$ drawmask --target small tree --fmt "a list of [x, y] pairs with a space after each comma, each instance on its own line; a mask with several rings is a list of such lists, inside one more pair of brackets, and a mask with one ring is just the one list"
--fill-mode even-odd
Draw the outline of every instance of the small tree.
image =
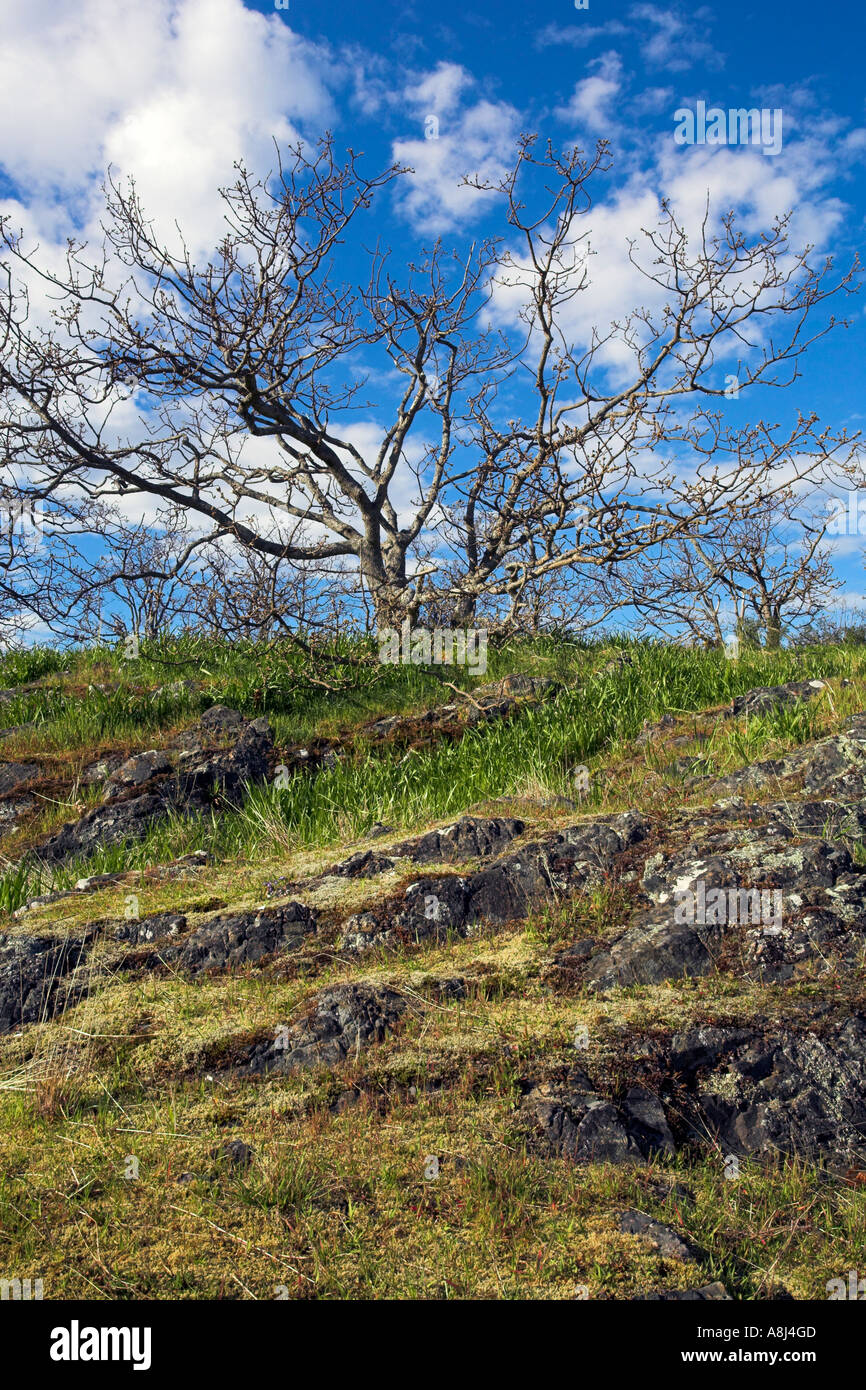
[[644, 564], [629, 578], [629, 589], [638, 610], [653, 627], [678, 627], [706, 645], [721, 646], [732, 627], [741, 641], [750, 641], [756, 632], [767, 649], [779, 649], [784, 631], [821, 613], [842, 583], [834, 575], [830, 549], [823, 545], [831, 517], [805, 500], [790, 485], [768, 498], [758, 498], [746, 506], [732, 508], [703, 533], [675, 543], [652, 564]]

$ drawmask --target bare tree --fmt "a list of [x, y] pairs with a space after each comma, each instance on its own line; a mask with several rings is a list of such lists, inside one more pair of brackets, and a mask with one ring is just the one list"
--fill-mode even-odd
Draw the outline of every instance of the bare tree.
[[753, 499], [745, 508], [732, 508], [704, 532], [676, 542], [653, 560], [643, 558], [627, 577], [631, 601], [650, 625], [663, 631], [680, 630], [706, 646], [721, 646], [732, 629], [741, 637], [754, 624], [768, 650], [779, 648], [784, 630], [820, 615], [843, 582], [834, 576], [830, 549], [823, 544], [832, 517], [789, 485], [768, 498]]
[[142, 522], [131, 525], [115, 513], [104, 528], [110, 542], [88, 573], [78, 569], [81, 590], [91, 586], [101, 635], [118, 637], [134, 634], [143, 640], [158, 638], [190, 618], [190, 588], [205, 563], [199, 540], [187, 533], [186, 512], [175, 510], [157, 517], [148, 527]]
[[[584, 344], [569, 327], [568, 305], [589, 286], [589, 248], [582, 224], [592, 182], [608, 165], [603, 143], [589, 161], [577, 150], [539, 155], [526, 137], [509, 176], [493, 189], [503, 200], [506, 235], [517, 244], [486, 241], [458, 255], [437, 244], [396, 275], [389, 254], [375, 247], [360, 286], [348, 275], [362, 249], [343, 246], [381, 190], [407, 171], [362, 176], [353, 154], [340, 166], [327, 139], [312, 156], [293, 146], [272, 178], [257, 180], [245, 168], [223, 196], [227, 234], [205, 267], [160, 242], [133, 189], [108, 181], [105, 244], [98, 256], [72, 242], [63, 274], [52, 273], [6, 221], [1, 228], [8, 264], [0, 299], [0, 425], [7, 483], [25, 494], [107, 501], [121, 492], [187, 511], [207, 542], [231, 541], [280, 564], [355, 566], [379, 625], [418, 614], [424, 601], [450, 605], [454, 620], [469, 621], [481, 601], [507, 600], [517, 567], [526, 585], [575, 567], [611, 568], [693, 531], [731, 507], [775, 492], [774, 468], [794, 456], [802, 476], [850, 465], [850, 441], [820, 428], [814, 415], [800, 416], [786, 432], [762, 422], [734, 430], [712, 406], [725, 392], [716, 373], [738, 353], [738, 389], [791, 383], [804, 348], [833, 323], [807, 331], [807, 321], [831, 295], [851, 289], [853, 271], [836, 280], [789, 247], [784, 221], [749, 242], [730, 215], [714, 235], [707, 217], [694, 246], [669, 207], [645, 238], [659, 310], [639, 309]], [[522, 323], [514, 332], [478, 327], [493, 295], [516, 295]], [[31, 313], [26, 279], [38, 276], [57, 301], [53, 325], [41, 326]], [[363, 451], [353, 438], [352, 421], [360, 410], [384, 420], [377, 447]], [[607, 353], [630, 361], [626, 385], [608, 386]], [[138, 424], [120, 426], [119, 407], [132, 401]], [[690, 462], [687, 482], [669, 459]]]
[[212, 635], [271, 640], [286, 638], [305, 643], [308, 650], [330, 643], [350, 625], [353, 607], [358, 609], [358, 630], [365, 626], [359, 614], [357, 577], [335, 563], [313, 565], [271, 557], [243, 547], [210, 546], [201, 568], [188, 590], [187, 609], [191, 619]]
[[105, 517], [106, 509], [88, 499], [52, 496], [50, 487], [45, 493], [0, 487], [0, 612], [6, 641], [15, 646], [35, 630], [47, 632], [57, 641], [92, 640], [98, 629], [99, 584], [94, 579], [93, 560], [85, 559], [87, 541], [97, 535], [105, 541], [96, 516]]

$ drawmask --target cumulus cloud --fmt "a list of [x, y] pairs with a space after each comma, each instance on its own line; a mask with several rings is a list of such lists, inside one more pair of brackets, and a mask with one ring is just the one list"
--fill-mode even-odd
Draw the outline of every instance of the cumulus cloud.
[[[830, 250], [846, 214], [845, 204], [828, 187], [843, 166], [858, 159], [857, 140], [851, 141], [841, 128], [833, 137], [804, 122], [798, 131], [795, 122], [778, 158], [767, 160], [756, 147], [678, 146], [674, 141], [673, 105], [669, 132], [656, 126], [650, 131], [638, 131], [632, 147], [618, 149], [611, 179], [597, 175], [590, 190], [594, 202], [578, 228], [587, 234], [580, 271], [587, 270], [589, 283], [564, 310], [563, 325], [568, 340], [587, 345], [596, 326], [603, 334], [614, 320], [621, 322], [638, 306], [657, 313], [666, 300], [664, 289], [654, 285], [629, 262], [629, 244], [634, 243], [636, 259], [649, 270], [654, 255], [643, 232], [657, 227], [665, 198], [696, 246], [709, 208], [709, 235], [721, 230], [723, 215], [734, 208], [739, 226], [748, 237], [756, 237], [789, 213], [789, 245], [793, 249], [814, 245], [816, 256]], [[613, 62], [578, 84], [570, 104], [556, 112], [566, 125], [568, 137], [581, 145], [587, 125], [602, 128], [601, 113], [616, 94], [622, 70]], [[631, 352], [616, 341], [604, 347], [598, 356], [618, 382], [634, 360]], [[497, 310], [505, 319], [516, 316], [520, 295], [514, 288], [497, 293]], [[762, 327], [757, 321], [751, 325], [750, 340], [754, 342]], [[730, 369], [719, 361], [721, 373]]]
[[620, 92], [622, 83], [622, 63], [618, 54], [610, 51], [590, 64], [591, 75], [578, 82], [568, 103], [556, 111], [557, 116], [576, 124], [578, 137], [584, 129], [596, 135], [609, 136], [615, 121], [610, 105]]
[[196, 254], [204, 253], [221, 231], [218, 185], [231, 182], [233, 161], [243, 158], [268, 169], [273, 159], [272, 139], [291, 139], [307, 121], [317, 126], [326, 120], [330, 105], [315, 47], [297, 37], [279, 15], [266, 16], [245, 8], [240, 0], [86, 0], [74, 7], [36, 0], [23, 7], [14, 0], [0, 0], [4, 41], [0, 56], [0, 123], [4, 131], [2, 166], [16, 187], [27, 190], [32, 210], [39, 208], [51, 231], [51, 205], [62, 205], [67, 221], [75, 207], [84, 226], [96, 215], [99, 183], [109, 163], [122, 175], [134, 174], [147, 211], [163, 229], [180, 222]]
[[482, 98], [473, 102], [465, 101], [474, 84], [469, 74], [456, 63], [440, 63], [436, 69], [413, 80], [404, 88], [403, 97], [421, 129], [421, 137], [396, 139], [393, 148], [394, 160], [413, 169], [401, 185], [401, 208], [416, 229], [435, 233], [460, 226], [479, 215], [494, 195], [462, 185], [463, 176], [476, 176], [483, 182], [501, 180], [513, 156], [520, 115], [511, 105]]

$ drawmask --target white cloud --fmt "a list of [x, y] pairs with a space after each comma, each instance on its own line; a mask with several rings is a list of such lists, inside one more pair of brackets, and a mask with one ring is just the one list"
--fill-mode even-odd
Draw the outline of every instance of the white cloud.
[[585, 48], [598, 39], [624, 35], [628, 32], [627, 27], [621, 21], [610, 20], [600, 25], [580, 24], [566, 25], [548, 24], [538, 35], [535, 42], [537, 48], [568, 46], [578, 48]]
[[719, 52], [704, 36], [715, 14], [707, 7], [684, 9], [678, 13], [670, 8], [641, 2], [631, 8], [630, 17], [644, 33], [643, 41], [639, 40], [643, 58], [647, 65], [655, 69], [664, 68], [671, 71], [682, 71], [699, 61], [708, 66], [722, 66], [723, 60]]
[[567, 105], [556, 110], [556, 115], [561, 119], [572, 121], [578, 127], [577, 134], [579, 139], [584, 128], [596, 135], [609, 136], [615, 121], [609, 106], [621, 90], [622, 63], [617, 53], [611, 51], [590, 63], [591, 75], [578, 82]]
[[146, 209], [163, 229], [179, 221], [197, 254], [203, 253], [222, 232], [217, 187], [233, 180], [233, 161], [246, 157], [256, 168], [272, 166], [272, 138], [289, 139], [306, 120], [322, 124], [330, 109], [315, 48], [294, 34], [278, 15], [266, 16], [245, 8], [240, 0], [93, 0], [74, 6], [39, 0], [22, 7], [16, 0], [0, 0], [4, 40], [0, 62], [0, 125], [5, 131], [1, 159], [9, 176], [43, 212], [49, 223], [51, 202], [79, 200], [85, 223], [96, 215], [99, 183], [109, 162], [122, 174], [135, 175]]
[[470, 105], [460, 105], [473, 80], [458, 64], [442, 63], [433, 71], [407, 84], [402, 96], [413, 111], [423, 132], [420, 138], [395, 140], [393, 148], [394, 160], [414, 170], [401, 183], [401, 209], [417, 229], [434, 233], [457, 227], [478, 215], [495, 195], [467, 187], [460, 182], [465, 175], [476, 176], [483, 182], [502, 180], [514, 155], [519, 123], [518, 111], [505, 103], [482, 99]]
[[[789, 247], [816, 246], [815, 261], [830, 248], [846, 211], [840, 200], [827, 194], [827, 183], [834, 173], [836, 146], [811, 137], [793, 139], [776, 159], [769, 160], [756, 148], [675, 146], [671, 119], [670, 134], [655, 134], [619, 164], [630, 173], [626, 180], [612, 186], [602, 173], [595, 176], [589, 188], [593, 204], [574, 229], [586, 235], [578, 276], [586, 270], [589, 282], [562, 310], [561, 323], [567, 341], [588, 346], [594, 327], [604, 334], [615, 320], [620, 323], [641, 306], [657, 317], [669, 296], [636, 269], [629, 259], [629, 243], [639, 264], [652, 272], [655, 253], [643, 232], [658, 226], [664, 197], [690, 237], [689, 250], [696, 256], [708, 203], [710, 236], [721, 229], [722, 216], [735, 208], [738, 227], [751, 239], [772, 227], [774, 220], [790, 211]], [[597, 357], [621, 386], [633, 372], [634, 353], [618, 340], [603, 346]], [[494, 316], [499, 323], [514, 322], [523, 297], [517, 288], [497, 290]], [[728, 346], [729, 358], [717, 360], [718, 385], [722, 387], [732, 359], [747, 348], [732, 339]], [[751, 344], [760, 344], [763, 324], [753, 319], [748, 336]], [[571, 137], [580, 142], [579, 126]], [[577, 126], [577, 112], [569, 112]]]

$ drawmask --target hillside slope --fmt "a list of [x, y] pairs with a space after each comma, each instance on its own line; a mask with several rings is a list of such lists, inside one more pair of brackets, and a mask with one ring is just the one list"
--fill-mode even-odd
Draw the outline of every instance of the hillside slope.
[[0, 1219], [3, 1277], [42, 1277], [46, 1298], [825, 1297], [826, 1282], [856, 1267], [866, 1225], [866, 1007], [862, 973], [866, 935], [866, 684], [863, 652], [826, 649], [725, 663], [723, 658], [637, 647], [564, 653], [533, 645], [500, 653], [487, 681], [437, 692], [413, 671], [402, 688], [374, 687], [354, 710], [323, 694], [303, 709], [295, 686], [280, 700], [237, 675], [159, 683], [152, 668], [97, 670], [91, 653], [7, 687], [0, 778], [0, 843], [8, 862], [0, 895]]

